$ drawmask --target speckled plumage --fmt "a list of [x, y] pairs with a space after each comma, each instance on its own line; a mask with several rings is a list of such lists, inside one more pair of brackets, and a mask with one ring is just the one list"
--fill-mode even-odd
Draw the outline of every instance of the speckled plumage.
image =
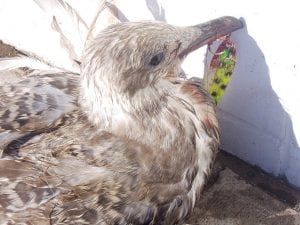
[[[213, 101], [199, 83], [182, 79], [180, 66], [183, 59], [189, 52], [224, 33], [216, 34], [216, 23], [227, 27], [226, 34], [240, 27], [239, 21], [232, 18], [223, 18], [201, 26], [181, 28], [158, 22], [147, 22], [125, 23], [111, 26], [99, 34], [96, 39], [88, 43], [81, 65], [80, 88], [76, 88], [77, 81], [72, 79], [60, 80], [60, 76], [72, 77], [77, 75], [67, 74], [45, 75], [32, 76], [18, 84], [20, 91], [10, 99], [8, 94], [14, 92], [14, 86], [0, 88], [1, 101], [0, 116], [1, 120], [0, 141], [9, 132], [27, 136], [17, 140], [18, 145], [13, 145], [15, 140], [10, 140], [1, 146], [3, 153], [0, 162], [0, 221], [4, 224], [99, 224], [103, 225], [118, 224], [162, 224], [169, 225], [182, 223], [187, 215], [191, 212], [209, 174], [219, 143], [218, 124]], [[59, 90], [71, 97], [66, 99], [51, 96], [45, 87], [53, 93]], [[21, 114], [26, 114], [28, 118], [24, 121]], [[24, 90], [30, 84], [30, 92]], [[76, 94], [79, 90], [78, 104]]]
[[5, 84], [0, 87], [0, 156], [7, 145], [12, 141], [28, 135], [32, 132], [41, 132], [55, 126], [59, 123], [61, 116], [75, 109], [77, 104], [78, 92], [78, 86], [79, 78], [78, 74], [62, 72], [54, 74], [50, 72], [40, 71], [34, 71], [27, 73], [22, 80], [17, 83]]

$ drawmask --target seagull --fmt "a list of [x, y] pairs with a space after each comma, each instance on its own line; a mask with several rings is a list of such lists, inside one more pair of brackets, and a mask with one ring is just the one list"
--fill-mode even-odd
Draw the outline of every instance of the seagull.
[[94, 39], [87, 41], [80, 66], [80, 75], [69, 72], [47, 72], [35, 71], [18, 83], [0, 87], [0, 215], [1, 224], [55, 224], [144, 225], [148, 224], [167, 225], [182, 224], [193, 210], [208, 177], [219, 146], [219, 128], [214, 101], [198, 81], [188, 80], [182, 77], [181, 63], [188, 54], [194, 50], [242, 27], [242, 22], [232, 17], [223, 17], [194, 26], [178, 27], [162, 22], [128, 22], [112, 25], [101, 31]]

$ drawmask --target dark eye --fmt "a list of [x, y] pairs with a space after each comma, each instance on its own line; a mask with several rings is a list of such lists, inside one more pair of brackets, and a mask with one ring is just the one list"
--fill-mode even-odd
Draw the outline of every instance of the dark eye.
[[164, 54], [165, 53], [161, 52], [152, 57], [150, 63], [148, 63], [152, 66], [156, 66], [160, 64], [164, 58]]

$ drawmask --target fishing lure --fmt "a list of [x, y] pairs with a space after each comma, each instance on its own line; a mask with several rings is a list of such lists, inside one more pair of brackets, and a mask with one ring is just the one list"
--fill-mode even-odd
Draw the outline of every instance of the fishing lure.
[[[217, 104], [219, 104], [231, 79], [234, 70], [236, 65], [236, 48], [234, 42], [230, 40], [230, 36], [226, 36], [217, 49], [212, 58], [204, 76], [204, 85], [206, 89], [212, 96]], [[211, 52], [209, 44], [208, 51]]]

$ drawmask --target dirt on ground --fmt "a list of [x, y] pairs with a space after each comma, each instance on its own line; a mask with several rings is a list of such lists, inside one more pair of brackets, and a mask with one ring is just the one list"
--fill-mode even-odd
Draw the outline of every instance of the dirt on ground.
[[10, 46], [3, 44], [2, 40], [1, 42], [0, 40], [0, 58], [7, 57], [9, 57], [16, 56], [18, 52], [16, 49]]

